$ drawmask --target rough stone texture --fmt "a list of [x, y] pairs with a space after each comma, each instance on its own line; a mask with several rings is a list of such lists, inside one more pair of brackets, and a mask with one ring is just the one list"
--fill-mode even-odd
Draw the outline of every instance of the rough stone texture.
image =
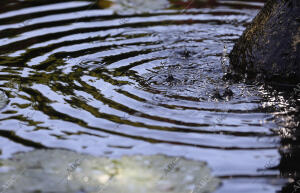
[[118, 159], [114, 159], [103, 157], [95, 157], [90, 155], [86, 155], [64, 150], [37, 150], [32, 152], [15, 154], [10, 160], [0, 160], [0, 193], [164, 193], [182, 193], [184, 192], [205, 193], [213, 192], [221, 183], [219, 179], [212, 176], [210, 170], [205, 162], [202, 162], [160, 155], [144, 156], [140, 155], [130, 156], [125, 156]]
[[234, 71], [242, 74], [246, 73], [249, 78], [261, 77], [265, 80], [283, 83], [296, 83], [300, 82], [300, 0], [269, 0], [245, 31], [235, 45], [229, 56], [230, 57], [231, 67]]

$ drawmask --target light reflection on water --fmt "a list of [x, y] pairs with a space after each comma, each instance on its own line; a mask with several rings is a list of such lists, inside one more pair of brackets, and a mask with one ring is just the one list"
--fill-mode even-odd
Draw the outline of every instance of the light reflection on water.
[[[47, 147], [56, 148], [64, 148], [97, 155], [108, 155], [112, 157], [136, 154], [164, 154], [206, 161], [215, 174], [225, 179], [229, 176], [234, 176], [233, 180], [226, 181], [221, 191], [225, 191], [238, 181], [246, 187], [252, 187], [251, 181], [239, 176], [263, 176], [261, 179], [276, 178], [280, 170], [266, 170], [263, 175], [260, 171], [270, 158], [279, 161], [280, 136], [276, 131], [282, 131], [286, 137], [289, 131], [276, 122], [274, 116], [283, 113], [283, 119], [288, 119], [281, 106], [285, 101], [276, 99], [272, 102], [272, 95], [266, 91], [264, 87], [259, 88], [255, 83], [238, 83], [224, 80], [221, 62], [224, 44], [231, 50], [235, 40], [242, 34], [245, 25], [249, 23], [263, 3], [258, 1], [224, 1], [201, 3], [197, 1], [190, 4], [174, 2], [168, 4], [172, 9], [165, 9], [165, 5], [156, 5], [162, 9], [151, 9], [144, 13], [143, 9], [135, 10], [122, 8], [118, 15], [107, 0], [98, 5], [83, 1], [56, 3], [45, 1], [41, 3], [15, 1], [15, 5], [5, 5], [5, 9], [0, 9], [0, 87], [8, 95], [9, 103], [1, 112], [0, 148], [2, 152], [1, 157], [6, 158], [15, 152]], [[258, 192], [264, 186], [269, 186], [266, 180], [253, 189]], [[223, 96], [228, 87], [233, 93], [233, 97]], [[165, 81], [171, 73], [175, 81]], [[274, 190], [278, 186], [270, 186], [270, 191]], [[220, 92], [221, 98], [215, 97]]]

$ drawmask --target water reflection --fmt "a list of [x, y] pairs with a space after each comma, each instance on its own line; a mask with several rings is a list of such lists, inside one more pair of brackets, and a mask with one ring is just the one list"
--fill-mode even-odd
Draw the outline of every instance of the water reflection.
[[[283, 183], [277, 178], [298, 170], [292, 159], [285, 158], [284, 149], [298, 157], [296, 142], [293, 138], [298, 136], [294, 131], [296, 120], [297, 105], [293, 107], [283, 93], [272, 93], [271, 89], [264, 85], [242, 81], [225, 80], [223, 76], [226, 71], [227, 62], [221, 63], [225, 44], [231, 50], [234, 43], [265, 1], [167, 1], [155, 1], [141, 5], [136, 1], [134, 6], [122, 5], [117, 1], [99, 1], [95, 3], [91, 1], [45, 1], [41, 2], [29, 1], [13, 1], [0, 8], [0, 87], [9, 99], [8, 105], [1, 110], [0, 124], [0, 145], [2, 158], [10, 157], [12, 153], [40, 148], [65, 148], [91, 154], [115, 156], [137, 154], [163, 154], [175, 156], [184, 156], [190, 159], [206, 161], [216, 175], [225, 181], [219, 192], [260, 191], [267, 187], [270, 192], [281, 189]], [[153, 9], [143, 9], [145, 4]], [[121, 9], [113, 9], [118, 5]]]

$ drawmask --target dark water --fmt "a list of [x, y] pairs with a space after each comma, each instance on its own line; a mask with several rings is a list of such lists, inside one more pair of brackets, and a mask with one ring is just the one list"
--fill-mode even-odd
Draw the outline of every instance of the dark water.
[[[175, 156], [184, 156], [191, 159], [206, 161], [214, 174], [223, 179], [223, 185], [217, 192], [273, 192], [281, 190], [290, 177], [297, 176], [295, 170], [281, 169], [277, 166], [283, 163], [283, 155], [291, 146], [291, 142], [282, 143], [283, 139], [293, 140], [291, 131], [297, 124], [294, 119], [297, 109], [289, 104], [283, 93], [277, 92], [275, 96], [267, 87], [251, 83], [226, 81], [222, 78], [224, 74], [221, 63], [224, 45], [228, 46], [227, 53], [231, 50], [234, 42], [263, 5], [264, 1], [226, 1], [192, 2], [174, 1], [170, 2], [154, 1], [148, 4], [142, 1], [124, 1], [113, 6], [109, 1], [57, 1], [3, 0], [0, 9], [0, 87], [8, 96], [9, 104], [1, 110], [0, 121], [0, 158], [6, 158], [19, 151], [27, 151], [37, 148], [63, 148], [96, 155], [114, 156], [137, 154], [163, 154]], [[222, 96], [227, 88], [233, 92], [233, 96], [218, 97], [218, 93]], [[165, 80], [171, 75], [175, 79], [171, 81]]]

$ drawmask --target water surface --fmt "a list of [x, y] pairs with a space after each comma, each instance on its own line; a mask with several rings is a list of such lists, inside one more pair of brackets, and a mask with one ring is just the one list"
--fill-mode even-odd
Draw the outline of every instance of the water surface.
[[[137, 154], [161, 154], [184, 157], [196, 160], [206, 161], [215, 175], [223, 179], [223, 185], [217, 192], [274, 192], [281, 189], [283, 182], [279, 180], [280, 173], [279, 169], [269, 169], [278, 166], [281, 157], [279, 152], [282, 126], [277, 121], [279, 113], [287, 120], [285, 100], [274, 99], [266, 88], [253, 83], [225, 81], [223, 77], [224, 73], [221, 63], [222, 54], [230, 51], [236, 40], [263, 5], [265, 1], [210, 1], [206, 2], [194, 1], [190, 2], [178, 1], [154, 1], [150, 4], [142, 1], [126, 1], [113, 3], [109, 1], [29, 1], [5, 0], [0, 9], [0, 86], [9, 99], [7, 106], [1, 110], [0, 121], [0, 158], [6, 158], [19, 151], [27, 151], [39, 148], [62, 148], [95, 155], [104, 155], [114, 157]], [[233, 92], [233, 96], [218, 97], [218, 93], [222, 96], [227, 88]], [[171, 74], [175, 80], [166, 81]], [[225, 44], [229, 49], [223, 50]]]

